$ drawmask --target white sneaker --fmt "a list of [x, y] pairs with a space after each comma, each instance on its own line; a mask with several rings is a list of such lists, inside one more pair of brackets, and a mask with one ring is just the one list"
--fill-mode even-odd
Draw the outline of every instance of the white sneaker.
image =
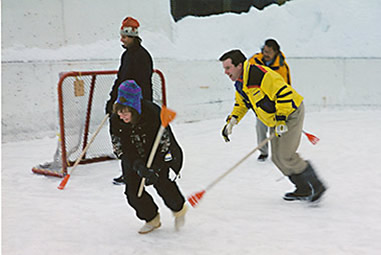
[[185, 215], [188, 209], [188, 207], [185, 202], [183, 206], [183, 207], [180, 211], [176, 212], [173, 212], [173, 214], [175, 217], [175, 230], [177, 231], [181, 230], [179, 229], [185, 225]]
[[158, 213], [156, 217], [150, 221], [145, 223], [142, 228], [137, 232], [140, 234], [146, 234], [153, 231], [161, 226], [160, 218], [160, 214]]

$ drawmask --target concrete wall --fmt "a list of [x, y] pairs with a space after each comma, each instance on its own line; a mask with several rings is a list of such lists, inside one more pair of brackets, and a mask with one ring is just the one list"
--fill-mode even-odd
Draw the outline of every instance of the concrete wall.
[[381, 58], [290, 58], [288, 61], [291, 69], [293, 86], [304, 96], [307, 104], [310, 105], [325, 107], [340, 106], [381, 106], [381, 88], [379, 85], [379, 77], [378, 72], [381, 65]]
[[[65, 71], [106, 70], [113, 70], [118, 68], [119, 62], [115, 61], [91, 61], [15, 63], [3, 63], [2, 68], [2, 138], [4, 142], [16, 139], [29, 139], [55, 135], [57, 122], [57, 95], [56, 91], [59, 73]], [[290, 58], [289, 63], [291, 67], [293, 85], [305, 98], [307, 110], [340, 106], [351, 107], [381, 107], [381, 87], [378, 80], [377, 71], [381, 69], [381, 59], [356, 59], [312, 58]], [[219, 117], [224, 118], [231, 111], [234, 99], [234, 90], [231, 82], [223, 72], [220, 62], [215, 60], [207, 61], [182, 61], [170, 59], [155, 59], [155, 67], [163, 71], [167, 82], [168, 106], [177, 111], [178, 115], [176, 121], [183, 122], [196, 121], [208, 118]]]
[[57, 84], [59, 80], [59, 73], [67, 71], [104, 70], [114, 70], [118, 68], [118, 62], [102, 61], [93, 63], [83, 62], [41, 62], [19, 63], [2, 63], [2, 89], [1, 93], [2, 107], [2, 141], [11, 141], [15, 139], [29, 139], [38, 138], [46, 136], [54, 136], [56, 132], [58, 113], [58, 107]]

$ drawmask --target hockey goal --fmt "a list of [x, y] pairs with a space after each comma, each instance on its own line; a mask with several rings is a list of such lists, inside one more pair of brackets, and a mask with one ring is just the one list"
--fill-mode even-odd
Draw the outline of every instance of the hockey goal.
[[[58, 104], [59, 122], [58, 141], [57, 148], [52, 161], [37, 165], [31, 169], [34, 173], [60, 177], [66, 176], [68, 167], [72, 166], [79, 157], [105, 116], [105, 104], [109, 97], [109, 93], [113, 83], [116, 78], [117, 70], [101, 71], [69, 72], [61, 73], [57, 88], [58, 92]], [[102, 161], [106, 160], [115, 159], [112, 149], [108, 123], [102, 127], [79, 164], [83, 164]], [[155, 69], [152, 76], [153, 92], [153, 101], [159, 105], [166, 105], [165, 79], [163, 73], [159, 70]]]

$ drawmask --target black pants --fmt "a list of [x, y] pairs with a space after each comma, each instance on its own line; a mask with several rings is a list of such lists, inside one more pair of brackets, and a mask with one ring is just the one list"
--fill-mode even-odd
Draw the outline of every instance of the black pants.
[[[129, 205], [135, 209], [137, 217], [142, 220], [149, 221], [153, 219], [157, 215], [158, 211], [158, 207], [155, 203], [152, 197], [149, 193], [144, 190], [140, 199], [137, 195], [141, 180], [141, 177], [132, 169], [131, 162], [124, 156], [122, 159], [122, 166], [124, 178], [126, 183], [125, 194], [127, 198]], [[181, 193], [176, 183], [169, 179], [169, 170], [167, 167], [163, 167], [159, 174], [159, 180], [154, 186], [159, 195], [163, 200], [166, 206], [173, 211], [176, 212], [181, 210], [185, 201], [184, 197]]]

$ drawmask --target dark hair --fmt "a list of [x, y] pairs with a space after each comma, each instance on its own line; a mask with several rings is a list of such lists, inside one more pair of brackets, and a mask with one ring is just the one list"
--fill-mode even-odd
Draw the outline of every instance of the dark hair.
[[276, 52], [280, 52], [280, 47], [276, 40], [274, 39], [268, 39], [266, 40], [264, 45], [269, 47], [273, 49]]
[[132, 114], [131, 121], [132, 124], [136, 124], [139, 120], [140, 119], [140, 115], [137, 110], [132, 107], [124, 105], [121, 104], [116, 102], [113, 106], [113, 113], [118, 114], [119, 111], [124, 111], [126, 108]]
[[219, 58], [219, 61], [225, 61], [225, 60], [230, 58], [232, 60], [232, 64], [235, 66], [237, 66], [241, 63], [244, 63], [246, 59], [246, 57], [241, 51], [236, 49], [237, 50], [232, 50], [225, 53]]

